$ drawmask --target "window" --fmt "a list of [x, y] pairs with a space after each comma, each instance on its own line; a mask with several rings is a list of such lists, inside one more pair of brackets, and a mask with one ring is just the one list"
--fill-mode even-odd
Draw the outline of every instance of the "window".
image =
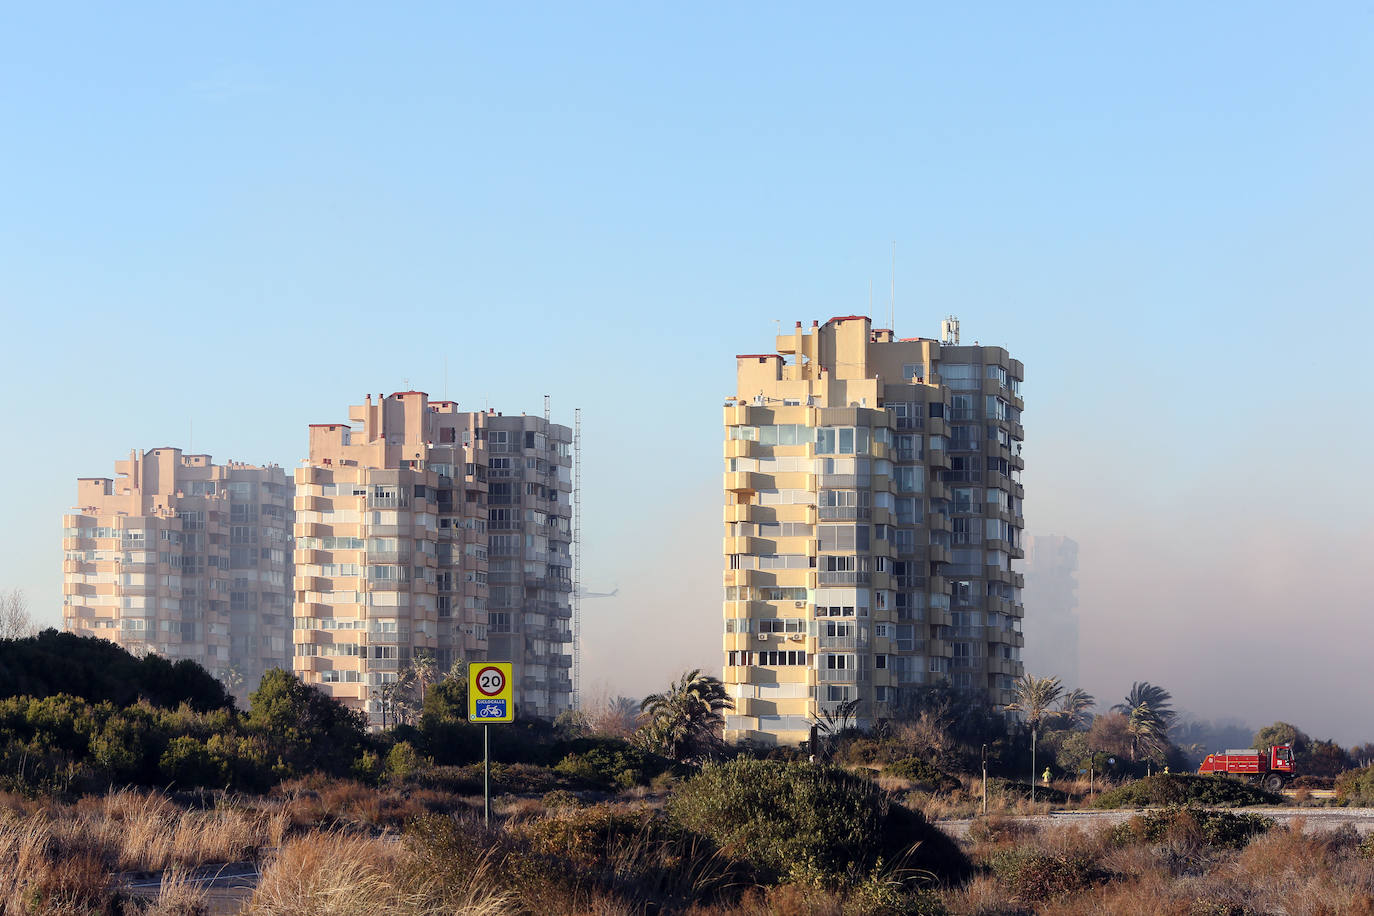
[[782, 666], [807, 666], [807, 655], [806, 651], [782, 650], [769, 650], [757, 652], [757, 664], [761, 666], [777, 667]]
[[848, 454], [865, 453], [869, 451], [867, 427], [824, 427], [816, 429], [816, 454]]
[[912, 466], [899, 466], [893, 469], [894, 474], [893, 478], [897, 486], [898, 491], [904, 493], [917, 493], [923, 491], [924, 476], [922, 467]]
[[979, 366], [971, 364], [961, 364], [941, 363], [938, 368], [939, 373], [942, 383], [951, 389], [960, 390], [972, 390], [981, 387], [981, 374]]

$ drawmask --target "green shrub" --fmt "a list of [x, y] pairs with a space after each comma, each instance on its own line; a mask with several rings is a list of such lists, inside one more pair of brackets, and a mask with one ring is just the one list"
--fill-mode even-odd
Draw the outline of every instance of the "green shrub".
[[171, 740], [159, 761], [159, 771], [164, 781], [179, 788], [192, 787], [223, 787], [229, 779], [229, 766], [225, 759], [211, 752], [207, 746], [193, 737], [181, 736]]
[[884, 775], [907, 779], [922, 784], [933, 791], [951, 792], [961, 787], [959, 780], [940, 770], [928, 761], [917, 757], [906, 757], [890, 764], [884, 768]]
[[1187, 774], [1156, 774], [1103, 793], [1095, 803], [1095, 807], [1104, 808], [1192, 805], [1214, 807], [1235, 807], [1282, 804], [1282, 797], [1232, 778], [1221, 776], [1206, 776]]
[[583, 807], [583, 801], [574, 793], [563, 789], [558, 789], [545, 793], [542, 797], [541, 801], [545, 808], [551, 810], [563, 808], [576, 808]]
[[672, 766], [671, 762], [627, 743], [618, 741], [589, 747], [583, 753], [570, 753], [554, 766], [554, 771], [599, 788], [617, 788], [624, 789], [647, 784]]
[[1194, 807], [1172, 807], [1165, 810], [1138, 815], [1114, 827], [1111, 832], [1112, 843], [1120, 846], [1142, 843], [1157, 844], [1169, 839], [1194, 840], [1200, 845], [1231, 849], [1240, 849], [1247, 845], [1254, 837], [1271, 829], [1276, 822], [1259, 814], [1207, 810]]
[[1342, 805], [1365, 807], [1374, 806], [1374, 764], [1360, 768], [1345, 771], [1337, 776], [1335, 782], [1335, 790], [1339, 801]]
[[400, 741], [393, 745], [386, 758], [385, 773], [392, 778], [403, 779], [414, 773], [422, 767], [424, 762], [414, 746], [406, 741]]
[[858, 881], [881, 861], [903, 863], [946, 877], [966, 874], [969, 863], [953, 842], [919, 815], [897, 804], [872, 781], [833, 767], [783, 763], [741, 757], [724, 764], [709, 766], [678, 789], [669, 804], [670, 817], [687, 829], [704, 835], [773, 876], [804, 870], [835, 880]]
[[1053, 853], [1027, 846], [1019, 846], [1000, 851], [993, 856], [989, 864], [998, 879], [1017, 898], [1026, 902], [1037, 902], [1082, 890], [1106, 879], [1109, 875], [1099, 867], [1091, 856], [1081, 851]]

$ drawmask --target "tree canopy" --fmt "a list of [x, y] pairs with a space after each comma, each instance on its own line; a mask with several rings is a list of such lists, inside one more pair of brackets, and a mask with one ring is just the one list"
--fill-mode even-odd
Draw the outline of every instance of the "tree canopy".
[[174, 662], [152, 653], [139, 659], [114, 643], [95, 637], [84, 637], [48, 629], [34, 636], [17, 639], [0, 639], [0, 697], [27, 696], [40, 699], [60, 694], [79, 697], [92, 703], [109, 702], [117, 706], [130, 706], [144, 699], [158, 707], [174, 708], [184, 703], [198, 712], [234, 707], [232, 699], [222, 684], [195, 662], [185, 659]]

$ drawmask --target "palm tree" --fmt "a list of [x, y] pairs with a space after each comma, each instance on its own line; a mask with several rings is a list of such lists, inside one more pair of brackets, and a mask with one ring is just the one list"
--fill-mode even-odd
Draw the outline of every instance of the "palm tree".
[[724, 724], [723, 710], [735, 708], [721, 681], [696, 669], [684, 674], [663, 693], [649, 695], [640, 703], [641, 716], [645, 721], [636, 734], [637, 741], [648, 749], [675, 760], [696, 761], [708, 757], [717, 750], [721, 743], [720, 731]]
[[1030, 728], [1032, 737], [1031, 799], [1034, 803], [1036, 772], [1036, 747], [1039, 729], [1043, 719], [1058, 717], [1064, 713], [1051, 708], [1063, 693], [1063, 687], [1058, 677], [1035, 678], [1029, 674], [1025, 674], [1012, 685], [1016, 700], [1004, 707], [1009, 711], [1022, 713], [1026, 725]]
[[1128, 730], [1132, 737], [1131, 755], [1133, 762], [1142, 746], [1148, 754], [1160, 750], [1167, 744], [1169, 729], [1177, 714], [1172, 709], [1172, 695], [1164, 688], [1145, 682], [1135, 682], [1122, 703], [1117, 704], [1111, 709], [1126, 715], [1128, 723]]
[[1073, 727], [1090, 725], [1090, 718], [1086, 712], [1097, 704], [1095, 698], [1080, 688], [1075, 688], [1063, 695], [1059, 703], [1059, 712], [1065, 716]]
[[427, 688], [438, 680], [438, 667], [433, 653], [427, 650], [420, 650], [415, 653], [410, 663], [410, 670], [413, 675], [418, 695], [417, 699], [422, 706]]
[[[838, 704], [834, 709], [825, 709], [820, 717], [815, 720], [817, 740], [817, 744], [821, 744], [820, 737], [833, 738], [837, 737], [852, 726], [855, 720], [861, 703], [859, 699], [855, 698]], [[812, 748], [812, 752], [818, 760], [822, 759], [821, 748]]]

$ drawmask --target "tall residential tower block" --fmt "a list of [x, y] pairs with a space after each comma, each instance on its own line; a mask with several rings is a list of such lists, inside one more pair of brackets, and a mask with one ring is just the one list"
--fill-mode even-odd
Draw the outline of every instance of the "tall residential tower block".
[[135, 654], [153, 652], [175, 659], [191, 659], [221, 678], [242, 703], [268, 668], [290, 666], [291, 482], [282, 468], [253, 466], [241, 463], [214, 464], [209, 455], [183, 454], [182, 449], [168, 447], [133, 452], [128, 460], [115, 463], [115, 478], [79, 478], [77, 505], [64, 519], [64, 628], [74, 633], [108, 638]]
[[[517, 710], [551, 716], [570, 705], [571, 681], [549, 673], [558, 668], [554, 590], [551, 554], [558, 552], [558, 504], [558, 446], [564, 439], [549, 436], [546, 421], [459, 411], [453, 401], [430, 401], [423, 391], [403, 391], [349, 408], [350, 423], [312, 424], [308, 458], [296, 472], [295, 670], [300, 677], [368, 715], [370, 724], [383, 725], [386, 688], [416, 659], [428, 655], [442, 671], [459, 661], [491, 659], [515, 662]], [[489, 615], [489, 534], [496, 536], [499, 611]]]
[[899, 711], [913, 689], [944, 680], [999, 705], [1010, 701], [1012, 680], [1021, 674], [1022, 577], [1011, 564], [1022, 557], [1021, 364], [1001, 348], [957, 345], [957, 322], [945, 342], [924, 338], [898, 339], [863, 316], [844, 316], [776, 337], [776, 352], [737, 356], [737, 390], [725, 406], [724, 680], [737, 708], [726, 720], [726, 740], [795, 744], [807, 738], [811, 724], [826, 713], [851, 715], [861, 726]]

